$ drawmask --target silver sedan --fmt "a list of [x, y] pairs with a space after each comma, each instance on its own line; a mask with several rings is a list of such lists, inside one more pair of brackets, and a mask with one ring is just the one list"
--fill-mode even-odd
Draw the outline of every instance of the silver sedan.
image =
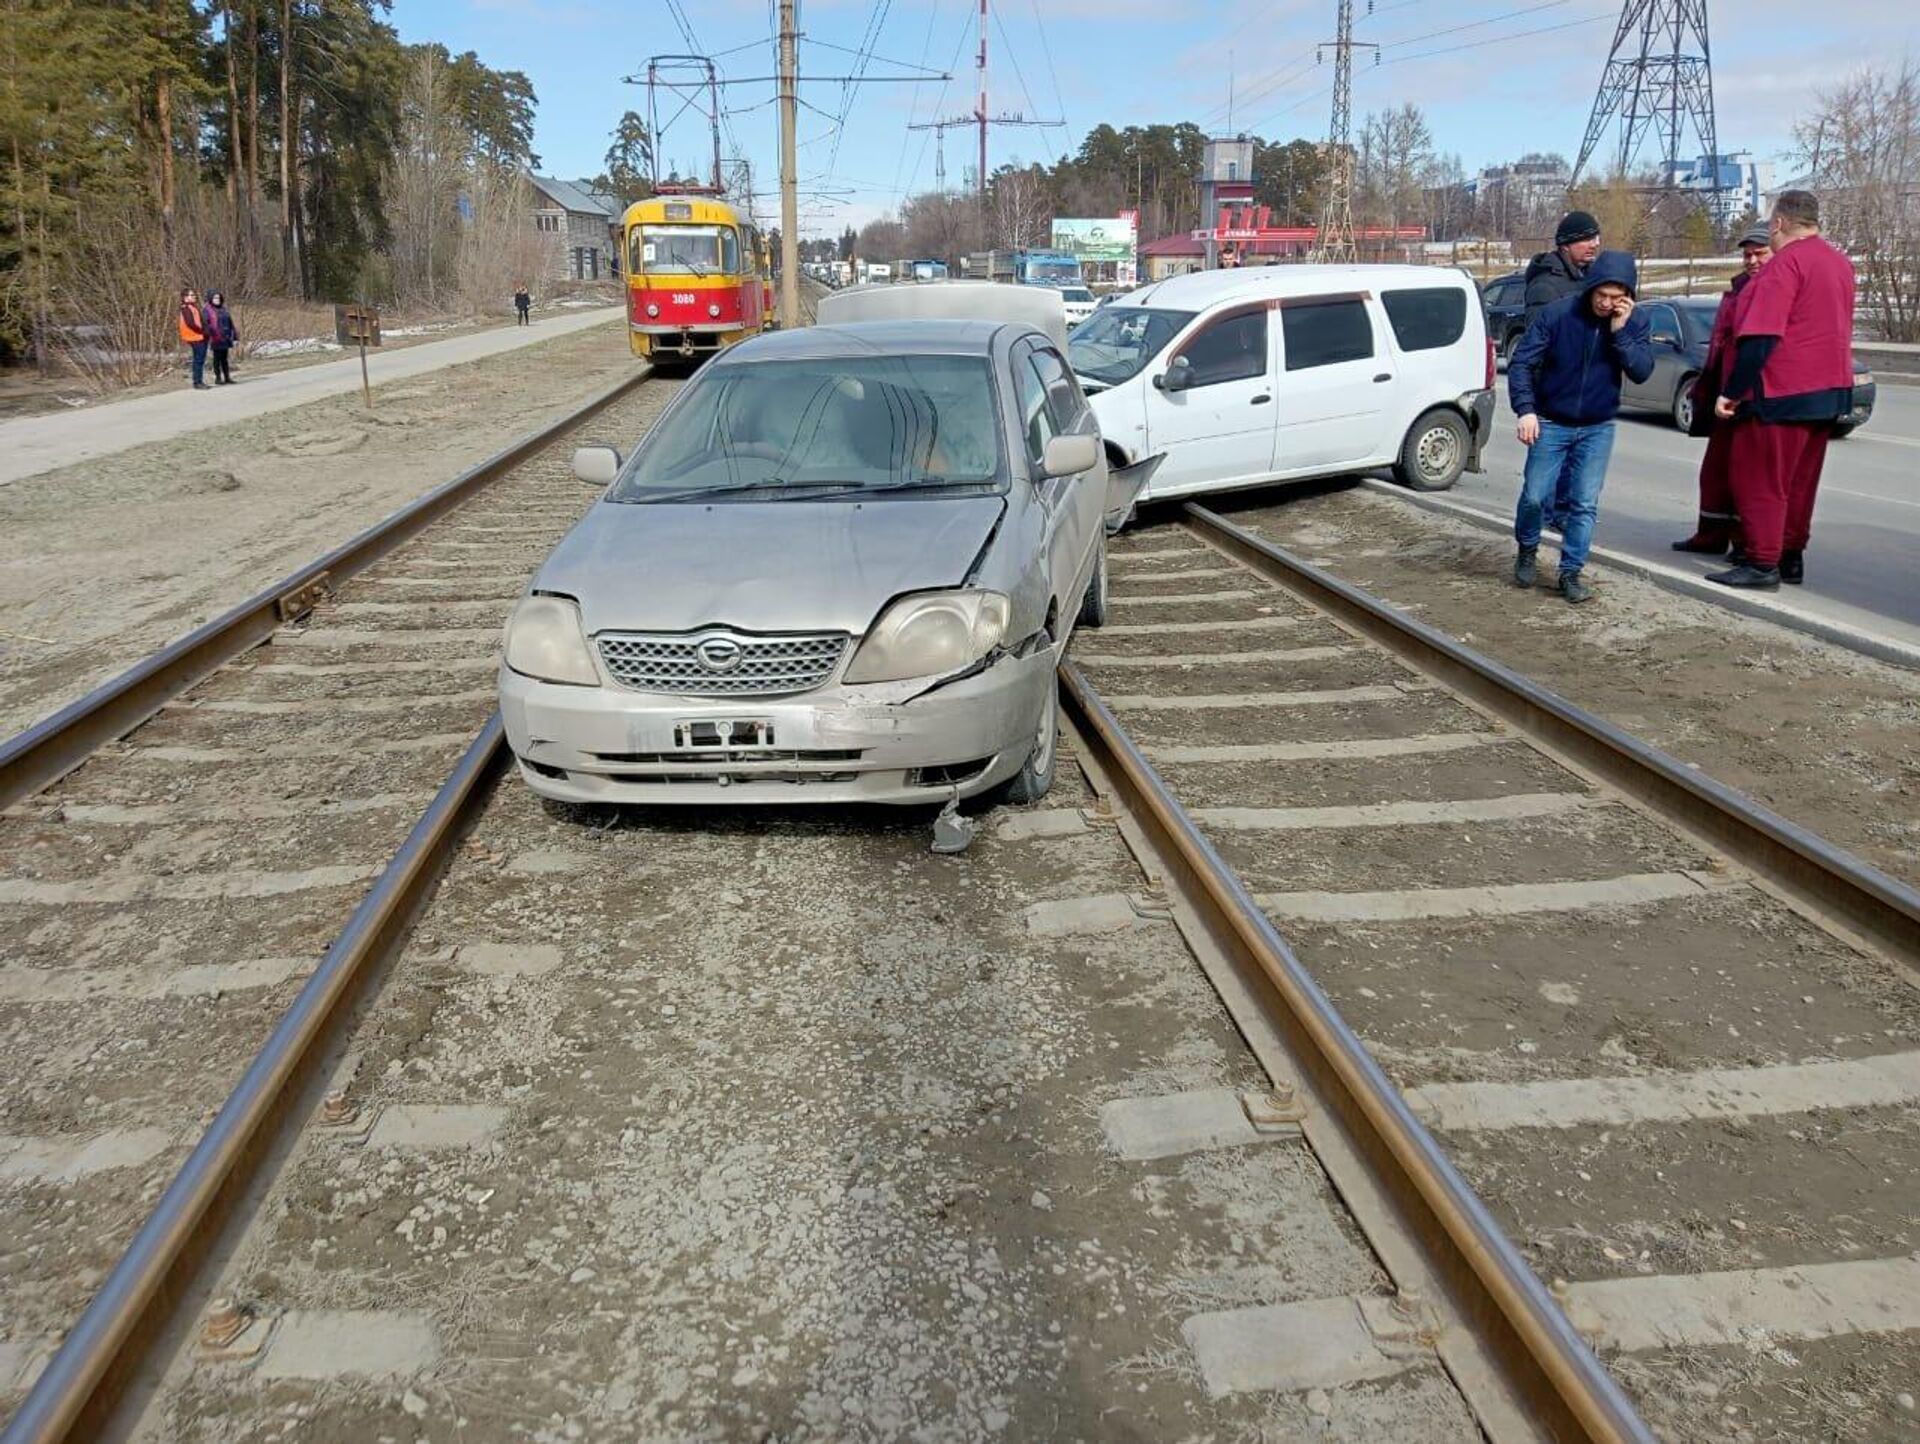
[[1057, 346], [1029, 324], [914, 320], [817, 327], [759, 337], [718, 356], [686, 386], [628, 460], [606, 447], [576, 453], [575, 471], [608, 490], [542, 565], [508, 623], [499, 686], [505, 730], [525, 781], [543, 796], [574, 802], [942, 801], [996, 791], [1012, 801], [1039, 798], [1054, 780], [1057, 718], [1056, 665], [1077, 624], [1099, 625], [1107, 615], [1106, 523], [1119, 524], [1139, 488], [1132, 477], [1110, 482], [1094, 419]]

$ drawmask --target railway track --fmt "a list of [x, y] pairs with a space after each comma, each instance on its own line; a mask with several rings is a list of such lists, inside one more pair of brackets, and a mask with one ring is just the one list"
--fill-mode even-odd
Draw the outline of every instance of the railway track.
[[0, 748], [0, 1021], [14, 1065], [0, 1115], [0, 1189], [6, 1193], [0, 1399], [12, 1399], [85, 1305], [247, 1065], [491, 708], [493, 655], [501, 618], [525, 577], [592, 497], [569, 473], [567, 448], [579, 435], [632, 437], [656, 415], [673, 387], [637, 376], [601, 394]]
[[[76, 1009], [68, 1053], [31, 1092], [30, 1179], [0, 1160], [34, 1217], [6, 1268], [14, 1368], [26, 1372], [96, 1287], [93, 1304], [14, 1417], [8, 1441], [131, 1431], [157, 1438], [244, 1437], [297, 1418], [326, 1438], [470, 1427], [474, 1437], [743, 1433], [994, 1436], [1648, 1437], [1635, 1405], [1674, 1437], [1739, 1437], [1767, 1422], [1896, 1436], [1913, 1355], [1911, 986], [1912, 895], [1791, 834], [1655, 787], [1631, 739], [1580, 742], [1582, 719], [1472, 668], [1203, 512], [1115, 543], [1116, 626], [1083, 636], [1063, 676], [1075, 773], [1038, 809], [1000, 814], [963, 862], [926, 855], [921, 820], [803, 813], [574, 815], [494, 782], [502, 752], [483, 694], [493, 626], [541, 546], [500, 555], [436, 531], [415, 545], [471, 554], [398, 556], [311, 628], [283, 677], [231, 669], [124, 745], [161, 758], [102, 756], [6, 823], [89, 835], [23, 904], [44, 996], [22, 1006]], [[129, 794], [122, 769], [217, 745], [264, 783], [238, 803], [174, 782]], [[306, 892], [355, 889], [378, 877], [283, 1017], [282, 1002], [330, 926]], [[326, 708], [351, 741], [333, 750], [265, 735], [296, 703]], [[87, 1134], [120, 1108], [131, 1122], [171, 1085], [169, 1135]], [[138, 913], [161, 895], [207, 914], [178, 937]], [[185, 1145], [269, 1025], [273, 1030], [184, 1166]], [[418, 708], [397, 679], [438, 696], [463, 667], [479, 680]], [[136, 1063], [93, 1071], [124, 1033]], [[132, 910], [81, 916], [81, 894]], [[112, 1275], [104, 1261], [147, 1219]]]

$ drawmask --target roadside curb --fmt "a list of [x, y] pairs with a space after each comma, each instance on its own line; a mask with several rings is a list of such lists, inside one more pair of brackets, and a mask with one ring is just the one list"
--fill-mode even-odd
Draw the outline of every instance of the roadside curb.
[[[1835, 622], [1767, 596], [1718, 587], [1691, 574], [1595, 545], [1589, 555], [1610, 569], [1632, 575], [1669, 591], [1754, 619], [1779, 625], [1890, 664], [1920, 671], [1920, 647]], [[1510, 523], [1469, 506], [1370, 477], [1359, 478], [1360, 487], [1504, 536], [1510, 533]], [[1543, 545], [1558, 549], [1551, 536], [1543, 536]]]

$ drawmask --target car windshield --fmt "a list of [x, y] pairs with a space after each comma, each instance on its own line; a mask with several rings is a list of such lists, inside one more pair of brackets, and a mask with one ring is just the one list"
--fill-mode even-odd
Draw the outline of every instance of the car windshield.
[[1062, 289], [1062, 296], [1065, 301], [1082, 304], [1092, 304], [1094, 300], [1092, 293], [1086, 288], [1067, 287]]
[[908, 355], [756, 362], [718, 366], [703, 374], [649, 436], [608, 495], [615, 502], [860, 498], [879, 492], [1004, 490], [1006, 478], [991, 373], [984, 357]]
[[1126, 381], [1140, 372], [1194, 316], [1194, 313], [1110, 305], [1102, 308], [1075, 330], [1068, 346], [1073, 368], [1079, 375], [1111, 385]]

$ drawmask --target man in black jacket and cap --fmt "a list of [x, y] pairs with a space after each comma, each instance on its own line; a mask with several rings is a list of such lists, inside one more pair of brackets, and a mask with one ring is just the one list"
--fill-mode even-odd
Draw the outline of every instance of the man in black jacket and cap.
[[1529, 324], [1546, 305], [1564, 296], [1580, 293], [1584, 288], [1587, 269], [1601, 248], [1601, 229], [1596, 217], [1584, 211], [1574, 209], [1560, 220], [1554, 237], [1555, 249], [1535, 255], [1525, 273], [1525, 319]]

